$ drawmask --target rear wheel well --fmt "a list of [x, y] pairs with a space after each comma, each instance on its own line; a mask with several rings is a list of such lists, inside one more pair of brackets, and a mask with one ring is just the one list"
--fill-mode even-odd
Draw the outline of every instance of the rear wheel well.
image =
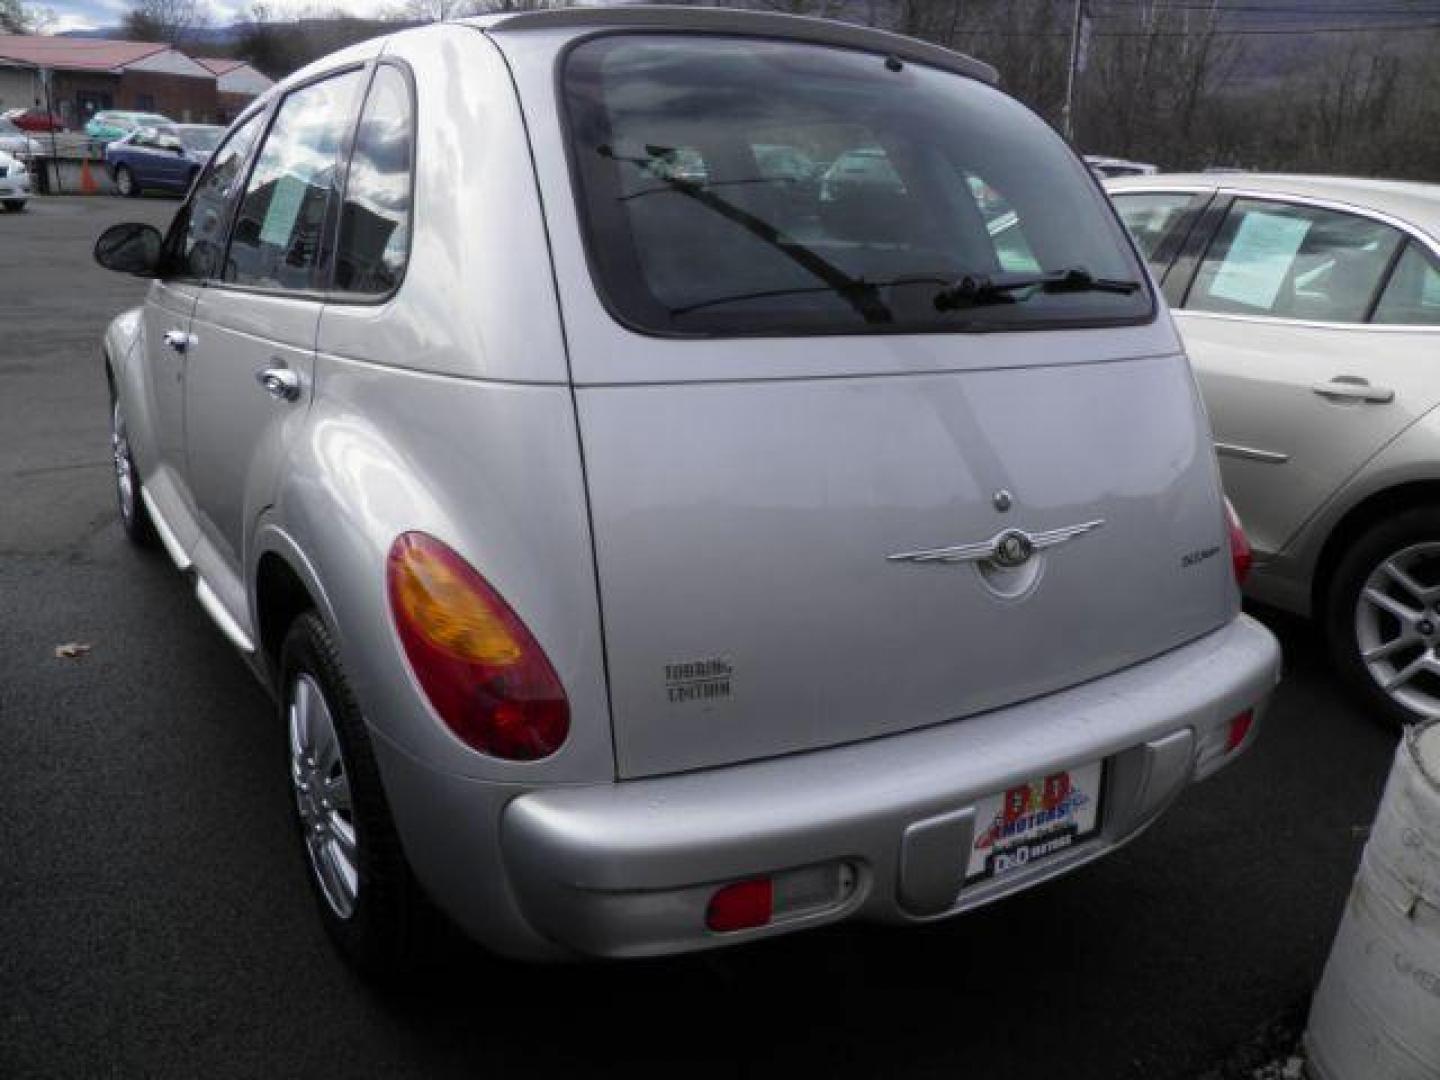
[[1330, 532], [1317, 561], [1311, 589], [1312, 611], [1323, 611], [1328, 590], [1336, 568], [1350, 547], [1377, 521], [1415, 507], [1429, 505], [1440, 506], [1440, 481], [1415, 481], [1389, 488], [1371, 495], [1350, 509]]
[[300, 615], [316, 606], [314, 600], [300, 578], [285, 559], [275, 553], [266, 553], [262, 557], [257, 570], [256, 587], [256, 601], [261, 647], [273, 673], [278, 673], [281, 650], [289, 628]]

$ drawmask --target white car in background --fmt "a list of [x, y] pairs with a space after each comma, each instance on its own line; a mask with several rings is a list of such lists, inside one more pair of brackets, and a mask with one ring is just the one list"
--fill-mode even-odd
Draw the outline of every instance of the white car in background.
[[1211, 418], [1225, 486], [1243, 521], [1257, 557], [1246, 591], [1257, 599], [1318, 619], [1341, 677], [1378, 713], [1402, 721], [1440, 717], [1440, 330], [1440, 185], [1320, 177], [1194, 174], [1133, 177], [1106, 185], [1176, 316]]
[[20, 211], [25, 209], [31, 191], [29, 172], [25, 163], [12, 154], [0, 150], [0, 205], [7, 211]]

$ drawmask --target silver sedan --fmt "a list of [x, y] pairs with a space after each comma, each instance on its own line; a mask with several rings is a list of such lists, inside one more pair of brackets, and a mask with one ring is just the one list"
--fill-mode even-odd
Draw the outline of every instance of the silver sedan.
[[1379, 714], [1403, 721], [1440, 716], [1440, 411], [1440, 185], [1316, 177], [1163, 175], [1114, 181], [1108, 186], [1122, 217], [1135, 235], [1176, 316], [1211, 416], [1224, 482], [1253, 543], [1257, 562], [1246, 589], [1255, 598], [1318, 620], [1340, 676]]

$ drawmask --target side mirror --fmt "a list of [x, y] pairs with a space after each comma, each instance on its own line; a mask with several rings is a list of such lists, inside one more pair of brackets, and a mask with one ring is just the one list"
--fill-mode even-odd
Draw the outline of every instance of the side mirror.
[[140, 223], [121, 223], [108, 227], [95, 242], [94, 257], [97, 263], [106, 269], [143, 277], [157, 277], [163, 243], [161, 235], [153, 225]]

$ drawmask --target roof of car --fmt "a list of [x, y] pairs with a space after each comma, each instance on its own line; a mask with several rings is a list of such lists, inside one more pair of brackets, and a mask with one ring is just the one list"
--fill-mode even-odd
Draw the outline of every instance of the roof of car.
[[718, 8], [686, 7], [667, 5], [629, 5], [609, 7], [578, 7], [484, 16], [462, 21], [493, 33], [527, 30], [577, 30], [614, 28], [725, 32], [809, 42], [869, 50], [952, 71], [992, 84], [999, 82], [996, 68], [976, 59], [930, 43], [886, 31], [838, 21], [774, 13]]
[[1226, 172], [1220, 173], [1157, 174], [1146, 176], [1117, 177], [1106, 182], [1105, 187], [1113, 192], [1176, 189], [1222, 190], [1315, 199], [1351, 205], [1389, 215], [1433, 234], [1440, 234], [1440, 185], [1406, 181], [1346, 177]]

